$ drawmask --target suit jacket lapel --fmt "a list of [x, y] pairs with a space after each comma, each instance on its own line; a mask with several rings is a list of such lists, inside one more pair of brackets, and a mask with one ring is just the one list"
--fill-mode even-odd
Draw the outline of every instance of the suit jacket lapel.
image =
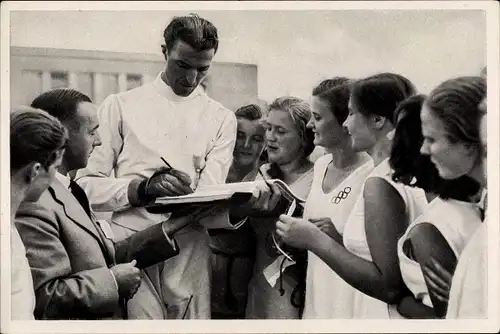
[[106, 240], [96, 224], [87, 214], [80, 204], [72, 194], [60, 181], [55, 179], [49, 188], [49, 190], [55, 201], [59, 203], [63, 208], [67, 217], [89, 233], [97, 240], [106, 259], [109, 264], [113, 264], [114, 263], [113, 259], [114, 257], [110, 249], [106, 244]]

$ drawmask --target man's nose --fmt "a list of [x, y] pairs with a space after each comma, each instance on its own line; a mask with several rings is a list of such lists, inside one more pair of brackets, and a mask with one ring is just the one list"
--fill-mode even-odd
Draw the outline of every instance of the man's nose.
[[97, 133], [96, 138], [94, 141], [93, 146], [95, 147], [100, 146], [102, 145], [102, 141], [100, 136], [99, 133]]
[[193, 70], [192, 70], [188, 72], [186, 76], [186, 80], [189, 85], [194, 86], [196, 84], [197, 74], [198, 74], [197, 71]]

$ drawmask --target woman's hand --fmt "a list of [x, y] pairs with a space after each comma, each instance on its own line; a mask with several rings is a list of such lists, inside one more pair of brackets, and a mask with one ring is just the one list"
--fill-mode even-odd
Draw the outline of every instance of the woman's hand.
[[443, 267], [435, 260], [431, 258], [429, 263], [423, 266], [422, 269], [424, 275], [430, 288], [433, 290], [434, 294], [439, 300], [443, 302], [448, 303], [453, 274], [448, 271]]
[[244, 203], [238, 203], [238, 205], [232, 205], [230, 208], [230, 215], [234, 217], [244, 218], [244, 217], [256, 215], [266, 215], [272, 212], [275, 208], [279, 201], [281, 197], [281, 193], [278, 186], [274, 184], [270, 184], [271, 189], [265, 184], [259, 184], [257, 187], [257, 193], [254, 193], [248, 201]]
[[323, 233], [316, 225], [307, 220], [299, 218], [295, 218], [290, 216], [284, 215], [280, 215], [279, 220], [276, 224], [276, 231], [277, 235], [281, 237], [284, 242], [290, 246], [302, 249], [309, 249], [311, 244], [315, 242], [316, 237], [317, 233]]
[[333, 223], [330, 218], [326, 217], [321, 217], [323, 218], [310, 218], [309, 221], [318, 227], [321, 231], [329, 236], [333, 239], [338, 241], [342, 241], [342, 236], [340, 234], [336, 229], [335, 225]]

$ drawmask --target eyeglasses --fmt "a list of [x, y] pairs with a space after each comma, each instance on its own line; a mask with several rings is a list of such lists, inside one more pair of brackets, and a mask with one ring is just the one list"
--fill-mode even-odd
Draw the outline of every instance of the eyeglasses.
[[338, 204], [343, 200], [347, 199], [351, 191], [351, 187], [345, 187], [343, 190], [339, 191], [339, 192], [336, 196], [331, 199], [331, 202], [335, 204]]

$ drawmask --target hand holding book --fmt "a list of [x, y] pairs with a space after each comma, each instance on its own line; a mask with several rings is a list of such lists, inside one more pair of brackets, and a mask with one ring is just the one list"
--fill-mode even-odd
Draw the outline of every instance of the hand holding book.
[[256, 186], [256, 191], [253, 192], [251, 198], [247, 201], [230, 201], [229, 211], [230, 217], [234, 217], [236, 219], [242, 219], [246, 217], [268, 215], [274, 211], [282, 196], [280, 189], [276, 184], [266, 184], [258, 183]]
[[304, 200], [296, 196], [284, 182], [280, 180], [260, 180], [260, 181], [220, 184], [198, 187], [195, 192], [186, 195], [176, 196], [169, 196], [157, 198], [154, 203], [146, 206], [147, 211], [151, 213], [187, 213], [195, 207], [215, 206], [224, 208], [233, 214], [239, 212], [230, 223], [221, 220], [217, 223], [212, 221], [208, 227], [204, 222], [205, 227], [213, 229], [217, 228], [234, 229], [240, 227], [238, 217], [243, 219], [247, 216], [270, 217], [274, 217], [278, 218], [279, 215], [288, 211], [292, 204], [295, 203], [293, 212], [289, 214], [296, 216], [302, 216]]

